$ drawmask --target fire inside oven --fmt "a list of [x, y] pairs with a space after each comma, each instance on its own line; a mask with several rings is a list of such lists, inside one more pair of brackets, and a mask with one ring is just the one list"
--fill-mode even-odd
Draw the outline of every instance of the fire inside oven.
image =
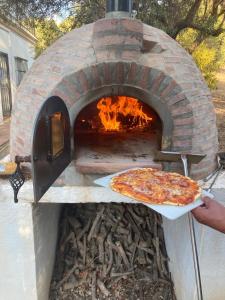
[[161, 145], [162, 131], [162, 126], [160, 118], [153, 109], [143, 102], [136, 98], [120, 95], [122, 96], [110, 96], [101, 98], [85, 107], [79, 114], [75, 122], [74, 134], [75, 146], [75, 156], [76, 168], [82, 173], [109, 173], [118, 171], [132, 167], [156, 167], [160, 168], [161, 166], [153, 161], [154, 152], [160, 149]]

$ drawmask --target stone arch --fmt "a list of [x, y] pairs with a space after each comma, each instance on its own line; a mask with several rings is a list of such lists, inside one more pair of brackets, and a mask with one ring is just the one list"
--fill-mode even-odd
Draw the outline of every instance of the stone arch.
[[[65, 76], [62, 81], [57, 84], [51, 93], [52, 95], [61, 97], [65, 102], [70, 113], [71, 121], [71, 126], [80, 110], [93, 101], [103, 96], [112, 95], [124, 94], [138, 98], [153, 108], [158, 114], [161, 119], [163, 126], [163, 137], [162, 148], [175, 151], [190, 151], [192, 148], [192, 138], [194, 124], [192, 110], [189, 101], [178, 84], [174, 80], [174, 79], [158, 69], [146, 67], [135, 63], [117, 62], [112, 62], [108, 63], [103, 63], [87, 67], [78, 72]], [[179, 124], [179, 118], [182, 118], [184, 125]], [[178, 125], [173, 122], [178, 119]]]

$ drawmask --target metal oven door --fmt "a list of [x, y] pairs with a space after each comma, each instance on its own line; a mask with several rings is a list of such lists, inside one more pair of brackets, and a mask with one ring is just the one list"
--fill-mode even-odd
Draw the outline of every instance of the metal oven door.
[[64, 102], [58, 97], [55, 96], [51, 97], [45, 102], [40, 110], [36, 120], [33, 136], [32, 163], [33, 186], [34, 190], [34, 198], [37, 203], [40, 199], [71, 161], [70, 149], [71, 144], [70, 137], [70, 120], [68, 111]]

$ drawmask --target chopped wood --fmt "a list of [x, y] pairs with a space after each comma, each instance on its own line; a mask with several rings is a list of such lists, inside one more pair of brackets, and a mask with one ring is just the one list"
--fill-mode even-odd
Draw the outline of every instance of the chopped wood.
[[133, 266], [135, 255], [137, 248], [140, 238], [140, 234], [136, 235], [135, 236], [135, 242], [134, 242], [132, 254], [131, 259], [131, 265]]
[[131, 271], [121, 273], [117, 273], [113, 272], [110, 274], [110, 277], [121, 277], [128, 276], [134, 274], [134, 271], [133, 270]]
[[95, 270], [92, 274], [91, 290], [92, 294], [91, 292], [92, 296], [92, 300], [97, 300], [96, 295], [96, 280], [97, 282], [96, 276], [96, 272]]
[[102, 236], [98, 236], [97, 241], [98, 239], [99, 254], [99, 259], [100, 263], [104, 264], [104, 238]]
[[66, 206], [62, 215], [62, 219], [59, 227], [60, 229], [59, 242], [56, 254], [56, 262], [52, 280], [49, 300], [78, 299], [90, 299], [95, 300], [99, 299], [119, 300], [142, 299], [156, 299], [175, 300], [173, 289], [173, 285], [168, 268], [168, 260], [164, 243], [163, 231], [161, 227], [161, 220], [158, 215], [146, 207], [140, 204], [80, 204], [72, 206]]
[[107, 238], [108, 249], [109, 255], [108, 265], [106, 271], [106, 275], [105, 273], [106, 277], [110, 271], [112, 267], [113, 262], [113, 258], [112, 243], [112, 238], [110, 233]]
[[127, 213], [126, 211], [125, 215], [130, 223], [132, 227], [132, 228], [137, 235], [141, 235], [142, 237], [142, 235], [137, 225], [128, 211]]
[[153, 257], [155, 254], [155, 252], [153, 250], [139, 246], [138, 244], [137, 246], [139, 249], [144, 251], [148, 253], [149, 255], [150, 253]]
[[136, 213], [130, 205], [128, 208], [128, 210], [132, 216], [138, 223], [139, 224], [141, 224], [145, 222], [146, 221], [142, 218], [144, 217], [141, 217], [138, 215]]
[[97, 279], [97, 284], [101, 292], [107, 297], [111, 294], [110, 293], [109, 291], [104, 284], [100, 279]]
[[83, 240], [83, 251], [84, 249], [83, 254], [83, 264], [85, 267], [86, 263], [86, 259], [87, 245], [87, 239], [86, 235], [84, 235]]
[[87, 224], [86, 225], [83, 229], [77, 236], [77, 240], [80, 240], [83, 236], [88, 230], [90, 226], [91, 222], [91, 220], [88, 220]]
[[128, 269], [130, 266], [130, 264], [127, 257], [123, 247], [120, 241], [117, 241], [116, 244], [118, 253], [120, 254], [124, 262], [124, 263]]
[[74, 265], [65, 275], [62, 279], [62, 280], [59, 281], [56, 287], [57, 288], [59, 288], [62, 284], [68, 280], [71, 275], [75, 270], [77, 267], [77, 265]]
[[99, 221], [103, 214], [105, 208], [103, 206], [101, 210], [99, 211], [101, 212], [98, 212], [93, 223], [90, 231], [88, 237], [88, 241], [89, 243], [94, 233], [96, 227]]
[[80, 229], [81, 227], [81, 225], [77, 218], [72, 217], [68, 217], [68, 221], [69, 223], [72, 227], [74, 231], [75, 233], [79, 227]]

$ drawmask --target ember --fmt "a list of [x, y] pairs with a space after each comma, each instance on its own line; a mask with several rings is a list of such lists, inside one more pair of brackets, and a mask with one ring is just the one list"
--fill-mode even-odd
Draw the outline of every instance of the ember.
[[113, 97], [108, 97], [100, 99], [97, 104], [97, 107], [99, 111], [99, 116], [104, 129], [104, 130], [109, 131], [118, 131], [122, 129], [126, 126], [130, 128], [143, 127], [148, 126], [153, 119], [143, 112], [143, 107], [137, 99], [129, 97], [123, 96], [115, 96]]
[[117, 300], [144, 299], [156, 299], [175, 300], [173, 288], [168, 269], [166, 251], [164, 243], [163, 230], [161, 226], [161, 217], [143, 205], [127, 204], [78, 204], [74, 206], [66, 206], [61, 219], [59, 241], [56, 260], [55, 269], [51, 286], [50, 297], [51, 300], [62, 299], [84, 299], [89, 300], [106, 299]]

